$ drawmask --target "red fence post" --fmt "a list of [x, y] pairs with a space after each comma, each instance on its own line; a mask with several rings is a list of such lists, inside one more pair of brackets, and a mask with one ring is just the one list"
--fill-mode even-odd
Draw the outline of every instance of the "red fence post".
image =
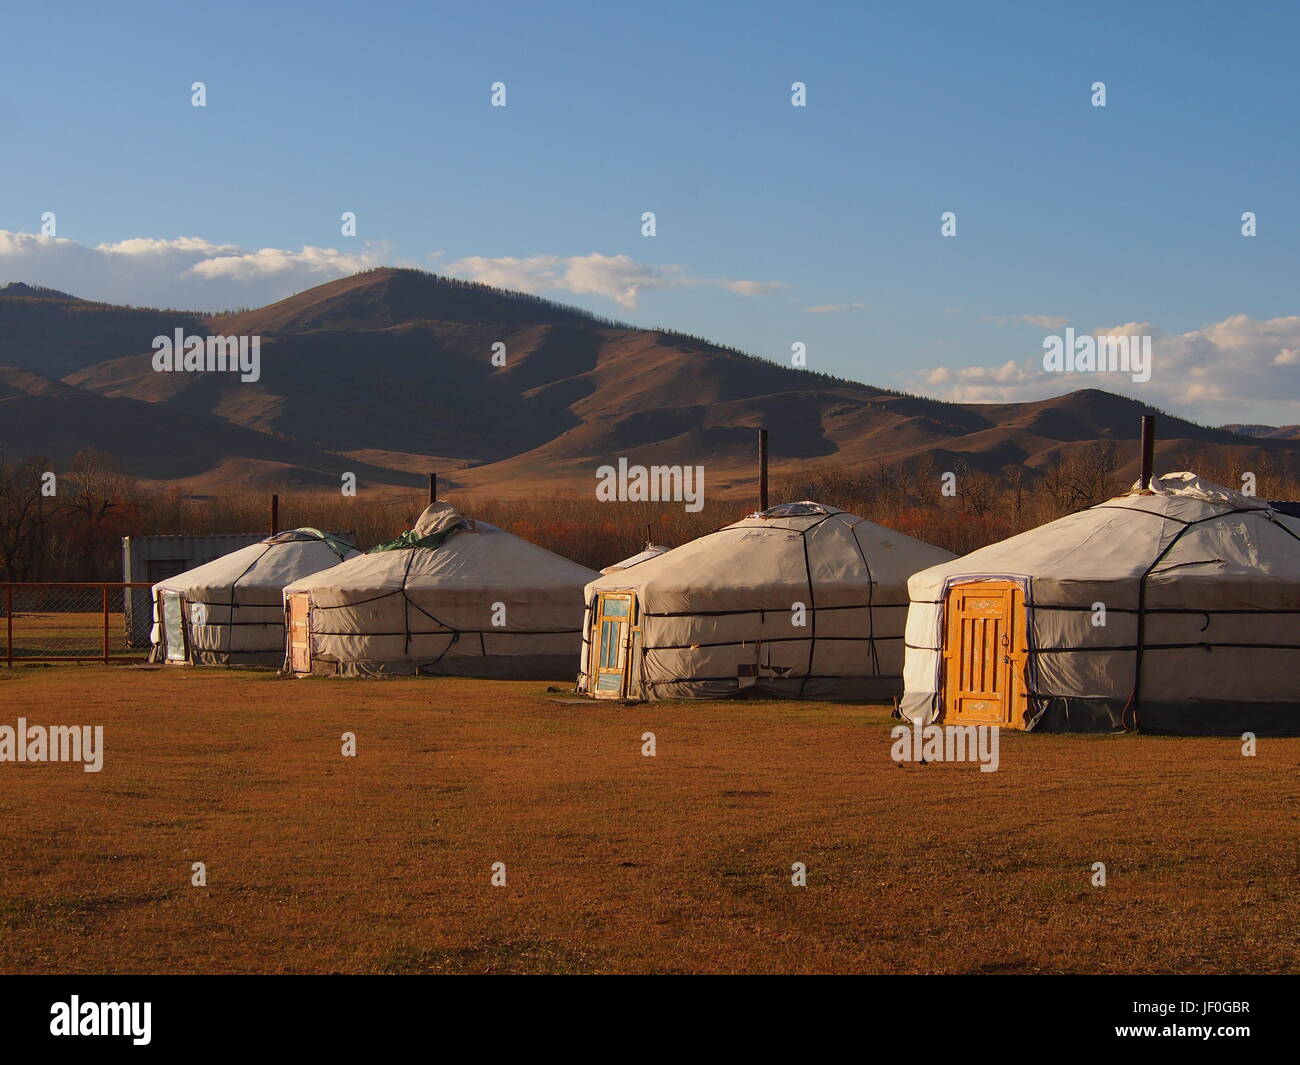
[[6, 586], [6, 593], [7, 646], [7, 663], [8, 667], [12, 667], [13, 663], [13, 590], [11, 586]]
[[109, 664], [110, 660], [109, 633], [109, 609], [110, 601], [108, 585], [103, 585], [102, 590], [103, 626], [102, 648], [104, 664]]

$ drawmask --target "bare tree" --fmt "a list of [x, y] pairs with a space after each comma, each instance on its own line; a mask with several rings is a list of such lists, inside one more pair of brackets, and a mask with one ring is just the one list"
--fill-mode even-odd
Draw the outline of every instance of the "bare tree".
[[129, 505], [135, 486], [134, 479], [123, 472], [119, 460], [92, 447], [78, 452], [73, 456], [69, 473], [62, 478], [64, 486], [59, 492], [60, 506], [84, 517], [89, 523], [98, 523]]
[[1026, 468], [1021, 464], [1009, 464], [1002, 469], [1003, 478], [1009, 489], [1012, 512], [1015, 527], [1019, 532], [1023, 527], [1023, 520], [1024, 498], [1026, 483]]
[[50, 525], [53, 509], [51, 498], [41, 491], [51, 464], [42, 457], [34, 457], [13, 463], [0, 453], [0, 562], [6, 581], [30, 580], [45, 552], [50, 538]]

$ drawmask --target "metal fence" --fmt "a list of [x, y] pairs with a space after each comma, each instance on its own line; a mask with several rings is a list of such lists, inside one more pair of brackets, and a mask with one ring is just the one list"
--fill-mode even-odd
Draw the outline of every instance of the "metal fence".
[[0, 662], [9, 666], [26, 662], [75, 661], [117, 661], [140, 660], [147, 656], [147, 629], [144, 641], [127, 627], [127, 597], [151, 586], [144, 582], [112, 583], [0, 583]]

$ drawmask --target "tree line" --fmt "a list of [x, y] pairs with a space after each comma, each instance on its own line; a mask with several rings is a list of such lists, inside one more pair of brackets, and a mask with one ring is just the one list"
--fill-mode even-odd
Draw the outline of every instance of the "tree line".
[[[205, 496], [139, 483], [110, 455], [92, 448], [77, 453], [60, 473], [43, 455], [15, 460], [0, 452], [0, 581], [121, 581], [123, 536], [269, 532], [269, 492], [234, 492]], [[1038, 469], [1010, 463], [995, 473], [959, 462], [947, 470], [930, 454], [906, 463], [848, 470], [825, 465], [800, 475], [773, 478], [770, 503], [809, 499], [833, 505], [961, 555], [1120, 494], [1129, 488], [1114, 442], [1104, 441], [1064, 453]], [[673, 547], [735, 521], [756, 509], [757, 499], [708, 497], [696, 514], [673, 502], [601, 503], [590, 493], [561, 493], [528, 500], [498, 499], [481, 490], [472, 496], [446, 495], [468, 515], [491, 523], [597, 571], [639, 550], [648, 541]], [[410, 528], [427, 501], [421, 491], [374, 489], [349, 498], [337, 492], [280, 490], [280, 528], [310, 526], [347, 536], [363, 551]], [[1207, 480], [1240, 490], [1244, 471], [1218, 459], [1212, 446], [1190, 446], [1184, 453], [1162, 454], [1158, 470], [1191, 469]], [[1280, 457], [1264, 449], [1249, 454], [1257, 495], [1265, 499], [1300, 499], [1300, 480]]]

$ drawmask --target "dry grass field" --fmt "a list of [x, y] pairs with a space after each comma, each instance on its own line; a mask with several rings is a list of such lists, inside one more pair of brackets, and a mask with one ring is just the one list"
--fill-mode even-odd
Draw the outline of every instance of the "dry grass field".
[[[73, 765], [0, 765], [0, 972], [884, 972], [889, 973], [1300, 972], [1300, 739], [1263, 740], [1254, 759], [1230, 739], [1005, 735], [996, 774], [968, 765], [896, 766], [890, 759], [886, 709], [764, 702], [624, 706], [578, 702], [541, 684], [459, 680], [288, 680], [251, 672], [60, 665], [0, 670], [0, 724], [104, 724], [106, 763], [97, 775]], [[1090, 887], [1090, 865], [1106, 862], [1108, 887]], [[340, 757], [343, 732], [357, 734], [358, 757]], [[807, 863], [808, 887], [791, 886], [790, 865]], [[190, 886], [193, 861], [206, 862], [208, 886]], [[641, 734], [656, 733], [658, 756], [642, 757]], [[507, 886], [490, 885], [492, 863], [506, 863]]]

